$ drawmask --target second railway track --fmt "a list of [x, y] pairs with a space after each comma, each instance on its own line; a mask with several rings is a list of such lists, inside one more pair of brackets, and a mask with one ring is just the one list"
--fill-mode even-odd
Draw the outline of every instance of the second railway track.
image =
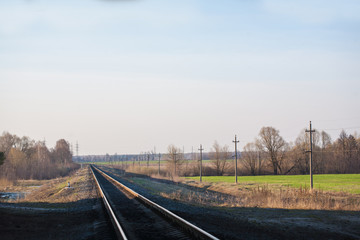
[[217, 238], [208, 233], [149, 200], [125, 186], [121, 183], [107, 174], [103, 171], [93, 166], [91, 166], [95, 178], [98, 184], [99, 189], [103, 192], [105, 205], [109, 202], [107, 207], [115, 227], [118, 232], [119, 239], [217, 239]]

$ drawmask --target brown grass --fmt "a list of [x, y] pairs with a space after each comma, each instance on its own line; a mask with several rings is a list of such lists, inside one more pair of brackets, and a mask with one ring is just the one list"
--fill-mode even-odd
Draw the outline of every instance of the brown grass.
[[5, 178], [0, 178], [0, 191], [5, 192], [11, 188], [12, 186], [13, 188], [14, 182], [15, 181], [11, 181]]
[[141, 166], [135, 165], [133, 166], [129, 166], [126, 168], [126, 172], [134, 173], [143, 175], [155, 178], [162, 179], [174, 180], [175, 179], [179, 180], [181, 179], [177, 176], [174, 176], [167, 171], [167, 167], [165, 165], [161, 166], [160, 171], [160, 175], [159, 172], [158, 166], [152, 166], [146, 167], [148, 166]]
[[[277, 189], [271, 187], [267, 185], [257, 185], [251, 188], [244, 188], [236, 184], [223, 183], [207, 184], [203, 184], [191, 182], [190, 185], [208, 189], [211, 194], [205, 192], [200, 194], [189, 193], [190, 196], [189, 201], [196, 202], [203, 202], [204, 195], [215, 195], [209, 205], [221, 205], [241, 207], [281, 208], [288, 209], [306, 209], [329, 210], [351, 210], [360, 211], [360, 195], [340, 192], [326, 192], [319, 190], [313, 190], [311, 191], [307, 188], [302, 188], [296, 189], [289, 187]], [[221, 193], [227, 194], [228, 198], [220, 197]], [[216, 198], [217, 192], [219, 196]]]
[[[38, 189], [33, 191], [25, 197], [25, 199], [18, 200], [17, 202], [36, 202], [59, 203], [63, 203], [74, 202], [85, 199], [96, 198], [97, 196], [95, 185], [93, 184], [93, 180], [88, 168], [79, 169], [79, 170], [70, 176], [67, 177], [57, 178], [49, 181], [43, 185]], [[66, 188], [69, 181], [71, 185], [71, 188]]]
[[[212, 206], [241, 207], [275, 208], [290, 209], [306, 209], [329, 210], [343, 210], [360, 211], [360, 195], [356, 194], [332, 192], [327, 192], [315, 190], [311, 191], [307, 188], [303, 188], [295, 189], [290, 187], [282, 188], [273, 188], [267, 185], [255, 185], [252, 187], [245, 187], [238, 184], [224, 183], [201, 183], [193, 181], [184, 181], [180, 184], [169, 184], [148, 179], [138, 178], [132, 178], [133, 181], [143, 187], [164, 197], [193, 204]], [[191, 187], [183, 186], [184, 183]]]

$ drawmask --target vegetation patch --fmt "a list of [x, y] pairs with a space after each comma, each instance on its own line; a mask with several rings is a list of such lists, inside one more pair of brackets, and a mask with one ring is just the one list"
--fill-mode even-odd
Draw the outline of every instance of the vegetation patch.
[[[219, 181], [208, 181], [201, 183], [190, 178], [188, 178], [176, 183], [168, 180], [162, 180], [150, 178], [130, 177], [129, 180], [153, 193], [170, 199], [189, 203], [197, 205], [217, 207], [246, 207], [298, 209], [335, 210], [351, 210], [360, 211], [360, 195], [343, 192], [317, 190], [309, 191], [308, 187], [292, 185], [288, 182], [284, 183], [275, 177], [271, 183], [256, 181], [241, 181], [237, 184], [230, 182], [220, 181], [218, 177], [213, 177]], [[355, 181], [357, 176], [349, 177]], [[294, 181], [300, 176], [294, 176]], [[220, 177], [226, 179], [228, 177]]]
[[[238, 182], [239, 188], [248, 188], [250, 189], [255, 188], [260, 185], [266, 185], [272, 189], [278, 189], [286, 187], [297, 188], [301, 188], [305, 189], [309, 188], [309, 175], [274, 175], [268, 176], [242, 176], [238, 177]], [[344, 192], [349, 193], [356, 194], [360, 194], [360, 174], [326, 174], [322, 175], [313, 175], [314, 183], [314, 189], [324, 191]], [[205, 176], [201, 178], [204, 182], [213, 183], [235, 183], [235, 176]], [[191, 180], [199, 180], [199, 177], [187, 177], [184, 179]]]
[[[87, 200], [97, 198], [97, 194], [95, 186], [93, 182], [92, 176], [88, 167], [77, 170], [70, 176], [48, 180], [27, 180], [17, 181], [11, 190], [19, 190], [28, 192], [25, 198], [13, 201], [20, 205], [46, 208], [48, 205], [54, 207], [53, 203], [61, 203], [60, 207], [69, 207], [73, 203], [83, 200]], [[70, 181], [70, 188], [67, 186]], [[63, 203], [69, 204], [64, 206]], [[31, 184], [37, 184], [35, 186]]]

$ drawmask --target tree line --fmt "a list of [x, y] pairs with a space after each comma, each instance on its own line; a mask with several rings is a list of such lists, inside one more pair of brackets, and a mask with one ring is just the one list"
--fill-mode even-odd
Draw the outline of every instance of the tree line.
[[80, 166], [72, 161], [72, 153], [68, 142], [63, 139], [58, 140], [54, 148], [48, 149], [44, 141], [37, 141], [33, 140], [28, 137], [18, 137], [5, 131], [0, 138], [0, 156], [2, 156], [3, 161], [0, 160], [3, 164], [0, 164], [0, 178], [5, 178], [10, 180], [23, 179], [48, 179], [66, 175], [71, 171], [78, 168]]
[[[263, 127], [254, 141], [246, 144], [241, 152], [237, 153], [239, 157], [238, 168], [241, 174], [247, 175], [282, 174], [309, 174], [310, 169], [309, 162], [309, 152], [310, 148], [309, 137], [309, 132], [302, 130], [299, 135], [293, 143], [286, 142], [280, 134], [278, 130], [273, 127]], [[360, 137], [356, 134], [348, 134], [343, 130], [335, 141], [332, 140], [329, 134], [324, 131], [318, 131], [315, 129], [313, 136], [313, 163], [312, 167], [313, 173], [318, 174], [360, 173]], [[234, 174], [234, 161], [228, 161], [234, 158], [234, 153], [228, 145], [221, 146], [216, 140], [207, 155], [212, 160], [205, 166], [203, 175], [230, 175]], [[198, 165], [191, 171], [180, 171], [182, 164], [186, 163], [183, 151], [170, 144], [166, 159], [168, 162], [168, 171], [176, 175], [189, 175], [198, 174]]]
[[[251, 175], [266, 173], [270, 172], [275, 175], [280, 174], [308, 174], [310, 170], [309, 162], [309, 152], [310, 148], [309, 137], [309, 132], [302, 130], [294, 143], [287, 143], [280, 135], [279, 131], [272, 127], [263, 127], [260, 131], [258, 137], [255, 141], [245, 145], [241, 159], [244, 166]], [[319, 174], [356, 173], [360, 173], [360, 137], [355, 134], [348, 134], [343, 130], [335, 141], [332, 140], [329, 134], [324, 131], [318, 131], [314, 129], [312, 146], [313, 152], [313, 164], [312, 168], [313, 172]]]
[[[238, 170], [239, 174], [247, 175], [282, 174], [309, 174], [309, 153], [306, 151], [310, 150], [309, 139], [309, 132], [302, 130], [294, 142], [286, 142], [277, 129], [273, 127], [270, 126], [266, 127], [262, 127], [254, 141], [247, 143], [238, 153]], [[324, 131], [314, 130], [313, 137], [313, 160], [312, 169], [314, 174], [360, 173], [360, 137], [357, 133], [351, 134], [347, 134], [343, 129], [338, 138], [333, 141], [328, 133]], [[173, 145], [169, 145], [166, 153], [157, 153], [153, 150], [138, 154], [124, 155], [112, 155], [86, 156], [78, 157], [77, 161], [95, 161], [122, 162], [132, 161], [133, 164], [125, 165], [125, 167], [133, 165], [140, 166], [140, 162], [145, 162], [146, 167], [150, 167], [148, 162], [161, 159], [162, 170], [166, 163], [167, 174], [181, 176], [199, 175], [199, 161], [188, 161], [191, 160], [199, 160], [199, 154], [188, 153], [184, 153], [184, 150]], [[204, 162], [203, 169], [203, 175], [233, 175], [235, 167], [233, 159], [235, 155], [232, 145], [220, 145], [216, 140], [213, 145], [204, 153], [202, 159], [211, 160]]]

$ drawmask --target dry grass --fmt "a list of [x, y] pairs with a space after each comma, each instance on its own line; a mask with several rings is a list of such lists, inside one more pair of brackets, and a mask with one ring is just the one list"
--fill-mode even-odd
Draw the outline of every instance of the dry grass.
[[[88, 168], [79, 169], [79, 170], [70, 176], [66, 177], [53, 179], [49, 181], [43, 185], [39, 188], [33, 191], [29, 194], [23, 199], [17, 200], [17, 202], [35, 202], [58, 203], [63, 203], [74, 202], [85, 199], [96, 198], [97, 196], [95, 187], [91, 176]], [[71, 188], [66, 188], [69, 181], [71, 185]]]
[[126, 168], [126, 171], [132, 173], [140, 174], [148, 176], [150, 176], [158, 173], [158, 169], [154, 167], [150, 167], [134, 165], [134, 166], [131, 165]]
[[160, 175], [159, 172], [158, 166], [148, 166], [150, 167], [144, 166], [140, 166], [136, 165], [132, 166], [133, 165], [126, 167], [126, 172], [134, 173], [143, 175], [155, 178], [162, 179], [171, 179], [171, 180], [175, 179], [175, 178], [180, 180], [180, 178], [179, 177], [175, 177], [170, 174], [169, 173], [165, 165], [160, 167]]
[[9, 180], [5, 178], [0, 178], [0, 190], [1, 192], [5, 192], [13, 187], [14, 183], [14, 182]]
[[163, 174], [158, 175], [158, 169], [154, 167], [136, 166], [127, 168], [126, 171], [149, 176], [152, 178], [170, 180], [176, 183], [183, 183], [181, 184], [169, 184], [149, 179], [132, 177], [129, 180], [138, 184], [152, 192], [171, 199], [181, 201], [197, 204], [212, 206], [243, 207], [275, 208], [292, 209], [340, 210], [349, 210], [360, 211], [360, 194], [356, 194], [340, 192], [319, 190], [308, 191], [310, 190], [301, 186], [297, 188], [288, 186], [286, 187], [275, 184], [247, 183], [209, 182], [205, 182], [201, 183], [194, 180], [176, 177], [166, 174], [166, 171], [160, 172]]
[[[214, 195], [223, 193], [230, 197], [223, 201], [222, 198], [214, 197], [211, 205], [222, 205], [242, 207], [280, 208], [289, 209], [306, 209], [329, 210], [351, 210], [360, 211], [360, 195], [340, 192], [327, 192], [320, 190], [311, 190], [301, 187], [297, 189], [289, 187], [281, 188], [273, 188], [268, 185], [255, 185], [252, 187], [244, 187], [240, 185], [227, 183], [202, 184], [194, 182], [186, 182], [190, 185], [202, 189], [206, 189]], [[199, 194], [190, 193], [193, 202], [203, 202], [203, 196], [198, 196]]]
[[179, 201], [187, 202], [193, 204], [212, 206], [241, 207], [275, 208], [290, 209], [306, 209], [329, 210], [343, 210], [360, 211], [360, 195], [356, 194], [333, 192], [315, 191], [310, 191], [306, 188], [301, 188], [295, 189], [290, 187], [282, 188], [272, 188], [268, 185], [255, 185], [251, 187], [245, 187], [237, 184], [227, 183], [201, 183], [193, 181], [181, 182], [184, 184], [169, 184], [152, 180], [140, 178], [132, 178], [133, 182], [147, 189], [152, 192], [167, 198]]

